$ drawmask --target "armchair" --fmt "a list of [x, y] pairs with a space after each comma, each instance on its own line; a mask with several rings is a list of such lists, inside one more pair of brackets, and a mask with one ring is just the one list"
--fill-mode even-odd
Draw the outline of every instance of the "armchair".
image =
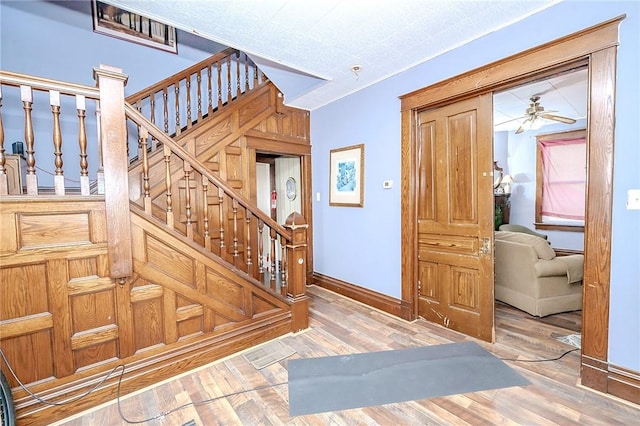
[[545, 239], [537, 236], [519, 232], [495, 231], [495, 299], [520, 309], [532, 315], [541, 317], [552, 314], [582, 309], [582, 285], [584, 256], [580, 254], [565, 256], [556, 256], [555, 252]]

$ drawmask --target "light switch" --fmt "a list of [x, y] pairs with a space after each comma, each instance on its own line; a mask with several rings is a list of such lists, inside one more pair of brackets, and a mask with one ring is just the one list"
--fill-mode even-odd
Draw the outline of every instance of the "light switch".
[[316, 195], [316, 201], [320, 201], [320, 192], [317, 192]]
[[630, 189], [628, 191], [626, 207], [629, 210], [640, 210], [640, 189]]
[[393, 182], [392, 180], [385, 180], [387, 181], [383, 181], [383, 187], [384, 189], [388, 189], [392, 188]]

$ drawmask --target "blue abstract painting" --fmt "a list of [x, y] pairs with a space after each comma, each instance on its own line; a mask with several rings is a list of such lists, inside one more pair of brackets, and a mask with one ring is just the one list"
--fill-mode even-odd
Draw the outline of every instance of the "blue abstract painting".
[[338, 171], [336, 179], [336, 187], [337, 191], [342, 192], [353, 192], [356, 187], [356, 181], [357, 177], [356, 172], [356, 161], [342, 161], [338, 163]]

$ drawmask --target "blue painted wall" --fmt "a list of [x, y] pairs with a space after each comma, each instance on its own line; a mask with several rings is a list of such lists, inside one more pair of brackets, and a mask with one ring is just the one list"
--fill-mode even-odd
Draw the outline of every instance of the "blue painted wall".
[[[399, 298], [401, 290], [400, 233], [400, 200], [404, 195], [399, 191], [401, 125], [399, 96], [412, 91], [621, 15], [627, 15], [620, 28], [617, 77], [615, 169], [613, 195], [613, 224], [609, 358], [611, 363], [640, 372], [640, 211], [625, 210], [627, 189], [640, 188], [640, 89], [639, 84], [640, 20], [640, 1], [562, 2], [519, 22], [467, 44], [366, 89], [313, 111], [311, 115], [311, 125], [313, 168], [314, 268], [317, 272]], [[358, 143], [366, 144], [364, 208], [332, 207], [328, 206], [329, 150]], [[393, 189], [382, 190], [383, 180], [394, 180]], [[320, 193], [320, 201], [316, 201], [315, 193]]]

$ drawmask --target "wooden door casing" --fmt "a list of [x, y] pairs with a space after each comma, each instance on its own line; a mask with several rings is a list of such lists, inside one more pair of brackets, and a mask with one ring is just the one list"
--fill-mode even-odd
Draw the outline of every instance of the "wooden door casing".
[[417, 113], [417, 168], [419, 172], [417, 194], [417, 214], [418, 314], [431, 321], [487, 341], [493, 341], [493, 253], [490, 247], [493, 232], [492, 187], [492, 139], [491, 120], [492, 102], [491, 95], [483, 95], [448, 106]]

